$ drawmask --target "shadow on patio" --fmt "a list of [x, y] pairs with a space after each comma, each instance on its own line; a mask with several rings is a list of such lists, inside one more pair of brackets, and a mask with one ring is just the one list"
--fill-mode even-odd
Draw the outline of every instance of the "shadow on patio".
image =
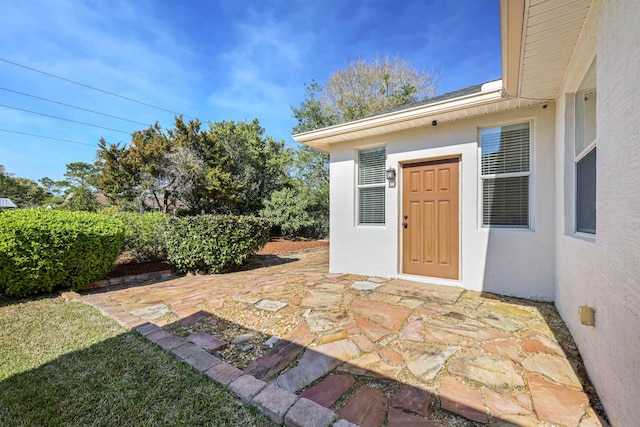
[[582, 368], [578, 352], [553, 305], [412, 282], [327, 273], [327, 250], [318, 250], [300, 254], [295, 262], [215, 276], [191, 276], [149, 285], [84, 296], [83, 300], [133, 328], [147, 321], [164, 328], [149, 335], [150, 339], [188, 359], [187, 348], [207, 348], [219, 359], [236, 366], [224, 368], [226, 384], [243, 372], [336, 411], [338, 416], [361, 425], [470, 425], [498, 421], [515, 425], [536, 425], [540, 422], [574, 426], [600, 423], [593, 409], [600, 410], [598, 399], [585, 375], [576, 375]]

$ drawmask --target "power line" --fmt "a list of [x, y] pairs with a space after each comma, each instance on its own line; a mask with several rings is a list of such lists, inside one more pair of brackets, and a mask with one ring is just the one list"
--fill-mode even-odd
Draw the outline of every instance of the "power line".
[[[180, 113], [175, 112], [171, 110], [148, 103], [124, 96], [108, 91], [101, 89], [69, 79], [59, 76], [43, 71], [20, 64], [1, 58], [0, 57], [0, 61], [14, 65], [20, 67], [55, 78], [100, 92], [132, 102], [147, 106], [155, 109], [171, 113], [175, 115], [180, 115]], [[183, 116], [187, 118], [193, 119], [194, 118], [189, 116], [185, 115]]]
[[121, 133], [128, 135], [131, 135], [132, 132], [128, 132], [116, 129], [101, 126], [89, 123], [73, 120], [56, 116], [46, 114], [29, 110], [23, 109], [2, 104], [0, 104], [0, 107], [3, 107], [29, 113], [66, 121], [70, 122], [84, 125], [103, 129]]
[[33, 134], [22, 132], [15, 131], [4, 129], [0, 129], [1, 132], [4, 132], [17, 134], [41, 138], [54, 140], [83, 145], [94, 147], [97, 147], [97, 144], [92, 144], [75, 141], [64, 139], [46, 136]]
[[104, 116], [129, 122], [131, 123], [138, 124], [145, 126], [150, 126], [148, 124], [116, 116], [88, 109], [82, 107], [76, 106], [45, 98], [17, 91], [5, 88], [0, 88], [0, 90], [6, 91], [25, 96], [49, 102], [80, 110]]

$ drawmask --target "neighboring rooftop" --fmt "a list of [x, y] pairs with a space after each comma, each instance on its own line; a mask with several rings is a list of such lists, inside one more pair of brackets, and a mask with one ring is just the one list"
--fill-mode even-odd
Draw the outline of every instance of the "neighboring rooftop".
[[[483, 86], [500, 81], [501, 80], [495, 80], [493, 81], [487, 82], [474, 85], [439, 95], [427, 98], [423, 100], [398, 106], [394, 108], [366, 116], [365, 118], [369, 118], [417, 107], [437, 103], [457, 98], [482, 92], [483, 90]], [[486, 90], [485, 86], [484, 90]]]
[[0, 209], [15, 209], [19, 207], [11, 200], [12, 199], [7, 198], [0, 198]]

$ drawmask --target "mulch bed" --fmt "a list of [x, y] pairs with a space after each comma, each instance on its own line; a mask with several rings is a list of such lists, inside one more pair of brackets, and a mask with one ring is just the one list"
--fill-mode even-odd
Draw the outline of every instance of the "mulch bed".
[[108, 273], [107, 278], [114, 278], [153, 272], [159, 271], [170, 270], [171, 268], [168, 262], [164, 261], [144, 262], [140, 263], [130, 262], [121, 262], [122, 255], [116, 262], [116, 267]]
[[[108, 273], [107, 278], [114, 278], [166, 270], [172, 269], [167, 261], [157, 261], [136, 263], [129, 254], [123, 253], [116, 261], [116, 267]], [[289, 240], [288, 239], [274, 239], [267, 243], [257, 254], [260, 255], [273, 255], [327, 246], [329, 245], [329, 240]]]
[[265, 255], [278, 254], [314, 248], [320, 247], [329, 246], [329, 240], [298, 240], [274, 239], [266, 244], [264, 248], [257, 252], [258, 255]]

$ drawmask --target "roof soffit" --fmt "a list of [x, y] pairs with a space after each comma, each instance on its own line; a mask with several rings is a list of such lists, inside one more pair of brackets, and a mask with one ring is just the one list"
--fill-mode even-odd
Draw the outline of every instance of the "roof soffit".
[[[557, 98], [562, 83], [573, 56], [577, 44], [584, 31], [585, 23], [592, 4], [592, 0], [501, 0], [501, 7], [505, 8], [504, 4], [521, 3], [524, 7], [523, 25], [522, 30], [520, 56], [518, 63], [519, 70], [517, 74], [517, 93], [506, 91], [510, 94], [525, 98], [553, 100]], [[509, 46], [509, 39], [505, 42], [503, 38], [503, 62], [505, 51]], [[507, 85], [512, 85], [512, 75], [506, 75]], [[506, 72], [515, 73], [508, 66]], [[512, 58], [507, 55], [507, 65]]]

